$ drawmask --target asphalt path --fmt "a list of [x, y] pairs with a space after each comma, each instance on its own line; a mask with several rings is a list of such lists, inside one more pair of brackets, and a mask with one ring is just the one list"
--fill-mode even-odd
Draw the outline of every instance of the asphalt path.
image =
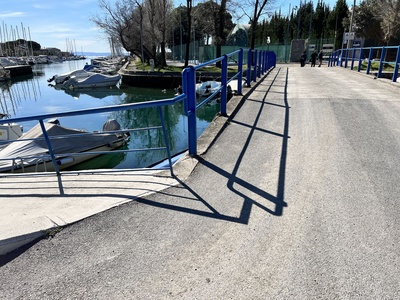
[[398, 85], [340, 68], [278, 65], [244, 99], [226, 121], [224, 128], [213, 137], [207, 151], [197, 158], [197, 166], [187, 180], [178, 185], [101, 213], [65, 228], [52, 238], [42, 240], [4, 260], [0, 272], [0, 299], [395, 299], [400, 299], [400, 186], [399, 182], [400, 150], [400, 89]]

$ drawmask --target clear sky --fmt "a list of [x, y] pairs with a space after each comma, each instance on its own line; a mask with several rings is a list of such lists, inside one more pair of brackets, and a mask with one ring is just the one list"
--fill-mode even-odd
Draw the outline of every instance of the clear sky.
[[[48, 47], [56, 47], [63, 51], [67, 51], [67, 40], [74, 48], [78, 53], [85, 52], [111, 52], [108, 41], [89, 19], [92, 17], [102, 13], [98, 6], [98, 0], [70, 0], [58, 1], [52, 0], [48, 1], [40, 0], [0, 0], [1, 7], [0, 12], [1, 34], [0, 41], [5, 42], [3, 26], [7, 27], [9, 36], [11, 36], [10, 27], [14, 28], [18, 27], [19, 34], [19, 38], [23, 38], [21, 27], [25, 28], [27, 40], [31, 39], [39, 43], [43, 48]], [[300, 0], [291, 1], [289, 0], [275, 0], [270, 2], [273, 7], [273, 11], [281, 9], [282, 14], [287, 14], [289, 9], [289, 3], [292, 9], [295, 5], [299, 6]], [[332, 9], [337, 0], [327, 0], [325, 1]], [[176, 6], [180, 3], [185, 4], [185, 0], [175, 0]], [[346, 0], [349, 6], [353, 5], [353, 0]], [[194, 5], [201, 1], [194, 0]], [[249, 21], [243, 19], [242, 23]], [[115, 0], [107, 0], [111, 3]], [[30, 39], [28, 33], [28, 32], [30, 32]], [[317, 0], [314, 3], [316, 6]]]
[[[56, 47], [63, 51], [67, 51], [67, 41], [75, 47], [78, 54], [82, 52], [111, 52], [108, 41], [90, 20], [91, 17], [102, 12], [98, 9], [98, 0], [66, 0], [62, 1], [24, 0], [0, 0], [1, 5], [0, 14], [0, 18], [2, 34], [1, 41], [4, 42], [3, 24], [7, 27], [9, 36], [11, 26], [15, 29], [17, 25], [21, 39], [21, 22], [28, 36], [27, 40], [31, 39], [39, 43], [43, 48], [52, 47]], [[28, 33], [28, 27], [30, 34], [30, 39]]]

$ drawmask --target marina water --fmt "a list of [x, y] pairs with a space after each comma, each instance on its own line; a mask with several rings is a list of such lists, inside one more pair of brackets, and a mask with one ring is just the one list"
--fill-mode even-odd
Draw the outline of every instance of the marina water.
[[[80, 90], [60, 89], [48, 83], [48, 79], [55, 75], [62, 74], [77, 69], [83, 68], [86, 63], [90, 63], [90, 57], [84, 60], [65, 61], [61, 63], [43, 64], [33, 65], [33, 75], [15, 77], [10, 81], [0, 83], [0, 112], [8, 114], [10, 118], [30, 116], [101, 107], [113, 105], [132, 103], [162, 99], [173, 98], [175, 91], [174, 87], [165, 90], [156, 88], [152, 89], [127, 86], [120, 82], [115, 88], [99, 88]], [[149, 108], [100, 114], [59, 118], [61, 125], [66, 127], [88, 131], [101, 131], [103, 124], [109, 119], [116, 119], [123, 129], [132, 129], [161, 125], [157, 108]], [[119, 153], [103, 155], [78, 165], [74, 169], [83, 169], [104, 168], [125, 169], [147, 167], [160, 161], [167, 157], [166, 151], [137, 151], [139, 152]], [[164, 115], [172, 156], [187, 149], [187, 119], [184, 113], [182, 102], [163, 108]], [[130, 142], [126, 147], [130, 149], [148, 147], [165, 147], [162, 129], [147, 131], [132, 131]], [[198, 110], [197, 131], [198, 136], [202, 133], [212, 120], [220, 108], [218, 102], [212, 105], [204, 106]], [[36, 125], [37, 121], [21, 123], [25, 133]]]

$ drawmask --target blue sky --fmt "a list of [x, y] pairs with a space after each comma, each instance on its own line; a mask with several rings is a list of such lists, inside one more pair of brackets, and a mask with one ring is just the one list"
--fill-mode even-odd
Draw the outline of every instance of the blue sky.
[[[67, 48], [67, 40], [74, 44], [78, 53], [82, 52], [110, 52], [108, 41], [90, 20], [91, 17], [100, 13], [97, 0], [77, 0], [55, 1], [31, 0], [1, 0], [2, 3], [0, 13], [1, 28], [3, 33], [3, 23], [8, 26], [9, 36], [11, 25], [14, 29], [17, 25], [21, 37], [21, 21], [27, 33], [29, 28], [31, 39], [39, 43], [43, 47], [55, 47], [65, 51]], [[4, 42], [4, 32], [1, 40]]]
[[[65, 51], [67, 50], [67, 40], [74, 46], [78, 54], [82, 52], [110, 52], [108, 41], [101, 31], [97, 29], [90, 20], [91, 17], [103, 13], [98, 7], [98, 0], [74, 0], [58, 1], [28, 0], [1, 0], [0, 23], [2, 33], [0, 41], [4, 42], [3, 23], [7, 28], [10, 37], [10, 27], [18, 28], [21, 39], [22, 35], [21, 27], [24, 26], [29, 41], [28, 28], [29, 30], [31, 39], [39, 43], [43, 47], [55, 47]], [[290, 2], [292, 8], [300, 3], [300, 0], [293, 1], [287, 0], [275, 0], [273, 6], [273, 10], [278, 10], [281, 6], [283, 14], [287, 14]], [[329, 4], [332, 9], [337, 0], [326, 0], [325, 3]], [[186, 1], [179, 0], [175, 0], [176, 6], [180, 3], [186, 3]], [[352, 1], [347, 0], [348, 6], [352, 5]], [[194, 0], [194, 6], [199, 2]], [[109, 0], [110, 4], [115, 1]], [[314, 3], [316, 6], [317, 0]]]

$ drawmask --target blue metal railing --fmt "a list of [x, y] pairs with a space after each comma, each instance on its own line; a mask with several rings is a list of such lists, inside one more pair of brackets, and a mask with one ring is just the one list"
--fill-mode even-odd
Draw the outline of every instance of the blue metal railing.
[[247, 85], [249, 88], [252, 81], [254, 82], [263, 74], [270, 69], [276, 66], [276, 55], [273, 51], [255, 50], [254, 51], [248, 50], [247, 67]]
[[374, 47], [356, 48], [340, 49], [335, 51], [330, 54], [328, 64], [329, 67], [336, 66], [347, 68], [350, 62], [350, 69], [353, 70], [357, 62], [357, 71], [361, 72], [364, 66], [366, 74], [370, 74], [375, 64], [378, 65], [376, 76], [378, 78], [383, 77], [384, 71], [384, 65], [393, 69], [393, 71], [386, 71], [389, 75], [392, 74], [391, 78], [392, 82], [396, 82], [399, 76], [400, 60], [400, 46], [384, 46], [380, 47]]
[[[247, 51], [248, 56], [248, 60], [246, 72], [246, 83], [249, 88], [251, 81], [256, 82], [259, 77], [272, 68], [276, 67], [276, 55], [271, 51], [256, 51], [239, 49], [239, 50], [199, 65], [195, 66], [190, 66], [183, 70], [182, 75], [182, 94], [178, 95], [171, 99], [167, 99], [130, 104], [126, 104], [95, 108], [23, 117], [0, 120], [0, 124], [27, 122], [28, 121], [38, 121], [41, 127], [49, 152], [55, 172], [58, 177], [60, 194], [64, 194], [61, 179], [61, 174], [56, 161], [58, 155], [53, 152], [51, 142], [44, 125], [44, 120], [55, 118], [96, 114], [147, 108], [154, 107], [158, 108], [164, 139], [165, 147], [138, 149], [115, 150], [112, 152], [125, 152], [140, 151], [163, 150], [167, 151], [169, 170], [170, 168], [171, 176], [174, 176], [167, 132], [161, 107], [177, 104], [175, 103], [183, 101], [185, 113], [188, 119], [188, 150], [190, 155], [197, 155], [197, 135], [196, 110], [209, 101], [218, 94], [220, 95], [220, 114], [227, 116], [228, 88], [229, 83], [233, 80], [237, 79], [237, 94], [242, 95], [243, 75], [243, 60], [244, 52]], [[201, 69], [214, 64], [221, 61], [221, 84], [218, 90], [198, 104], [196, 101], [196, 72]], [[228, 74], [228, 59], [237, 56], [238, 71], [233, 74]], [[150, 130], [155, 128], [141, 128], [129, 130]], [[131, 170], [143, 170], [143, 168], [137, 169], [132, 168]], [[101, 154], [99, 151], [95, 154]], [[76, 171], [82, 173], [85, 171]], [[89, 172], [93, 173], [93, 169]]]

